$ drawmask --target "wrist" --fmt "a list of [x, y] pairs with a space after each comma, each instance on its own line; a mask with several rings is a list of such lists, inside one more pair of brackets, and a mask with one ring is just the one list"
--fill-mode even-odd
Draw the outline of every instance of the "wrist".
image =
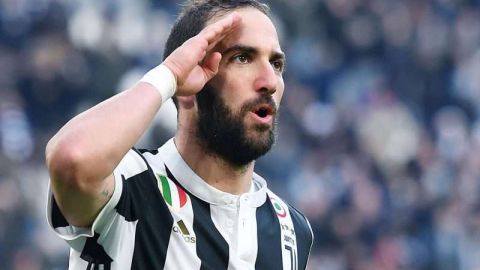
[[176, 91], [177, 87], [176, 77], [170, 69], [166, 65], [161, 64], [147, 72], [140, 80], [140, 82], [144, 82], [149, 84], [153, 86], [160, 94], [162, 99], [162, 103], [163, 103], [174, 95]]

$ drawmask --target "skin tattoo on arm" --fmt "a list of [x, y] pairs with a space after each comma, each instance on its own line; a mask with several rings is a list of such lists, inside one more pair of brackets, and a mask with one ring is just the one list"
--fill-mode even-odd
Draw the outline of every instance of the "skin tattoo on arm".
[[106, 197], [111, 197], [111, 193], [110, 195], [108, 188], [105, 188], [100, 194]]

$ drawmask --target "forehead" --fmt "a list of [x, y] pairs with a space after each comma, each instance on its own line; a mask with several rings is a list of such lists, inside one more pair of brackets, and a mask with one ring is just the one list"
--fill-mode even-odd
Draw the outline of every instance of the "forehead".
[[[226, 48], [239, 44], [250, 46], [261, 49], [265, 49], [271, 51], [281, 51], [277, 31], [271, 19], [265, 14], [253, 7], [248, 7], [235, 10], [242, 18], [241, 24], [236, 27], [225, 39], [220, 42], [219, 46]], [[212, 18], [208, 23], [208, 25], [228, 15], [231, 12]]]

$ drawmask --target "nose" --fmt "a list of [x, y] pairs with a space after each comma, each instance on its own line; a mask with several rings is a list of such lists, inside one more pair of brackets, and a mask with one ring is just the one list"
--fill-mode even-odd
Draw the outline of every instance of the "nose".
[[273, 68], [270, 62], [268, 61], [263, 62], [259, 65], [254, 87], [255, 87], [256, 91], [266, 92], [271, 95], [275, 93], [277, 89], [276, 90], [278, 83], [278, 75]]

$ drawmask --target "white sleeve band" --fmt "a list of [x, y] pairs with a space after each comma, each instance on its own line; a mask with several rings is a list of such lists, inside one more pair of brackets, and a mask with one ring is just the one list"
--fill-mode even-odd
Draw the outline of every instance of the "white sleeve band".
[[147, 72], [139, 81], [151, 84], [154, 88], [158, 90], [162, 98], [162, 104], [174, 95], [176, 91], [177, 85], [176, 79], [173, 73], [169, 68], [162, 64]]

